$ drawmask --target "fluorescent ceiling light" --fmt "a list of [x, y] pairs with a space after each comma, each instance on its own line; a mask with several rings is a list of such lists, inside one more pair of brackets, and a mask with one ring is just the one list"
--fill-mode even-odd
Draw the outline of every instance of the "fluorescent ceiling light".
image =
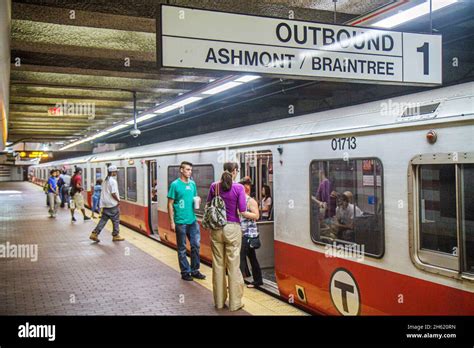
[[235, 80], [236, 82], [240, 82], [244, 83], [252, 81], [260, 78], [260, 76], [252, 75], [245, 75]]
[[137, 118], [137, 123], [141, 122], [146, 120], [157, 116], [156, 114], [151, 113], [149, 114], [148, 114], [141, 116]]
[[[430, 4], [429, 0], [423, 3], [413, 7], [372, 24], [372, 26], [375, 26], [389, 29], [419, 17], [429, 13], [430, 9]], [[432, 0], [432, 13], [440, 9], [453, 4], [457, 2], [457, 0]]]
[[178, 105], [172, 104], [174, 105], [170, 105], [161, 109], [156, 110], [155, 112], [159, 114], [162, 114], [175, 109], [179, 107]]
[[188, 98], [181, 100], [173, 104], [157, 110], [155, 111], [154, 112], [158, 114], [162, 114], [167, 112], [178, 108], [192, 103], [200, 100], [204, 98], [201, 97], [188, 97]]
[[187, 105], [194, 102], [202, 99], [202, 97], [190, 97], [183, 100], [177, 102], [172, 105], [174, 105], [179, 107]]
[[89, 139], [91, 140], [105, 135], [111, 132], [107, 131], [103, 131], [101, 132], [100, 132], [88, 138]]
[[120, 124], [116, 126], [107, 130], [110, 132], [114, 132], [121, 129], [128, 127], [128, 125], [126, 124]]
[[211, 89], [203, 92], [203, 94], [213, 95], [221, 92], [235, 87], [241, 85], [241, 83], [233, 81], [231, 81], [218, 86]]

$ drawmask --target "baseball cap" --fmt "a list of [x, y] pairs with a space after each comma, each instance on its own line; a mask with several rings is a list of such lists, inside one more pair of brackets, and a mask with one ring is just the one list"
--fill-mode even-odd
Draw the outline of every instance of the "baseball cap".
[[110, 165], [108, 168], [108, 172], [115, 172], [117, 171], [117, 167], [114, 165]]

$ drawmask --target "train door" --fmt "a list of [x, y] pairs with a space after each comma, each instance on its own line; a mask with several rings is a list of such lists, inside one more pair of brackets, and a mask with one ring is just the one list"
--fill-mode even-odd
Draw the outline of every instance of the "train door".
[[148, 179], [148, 190], [149, 224], [152, 235], [151, 236], [159, 239], [158, 228], [158, 193], [157, 170], [157, 163], [154, 159], [150, 161], [147, 161]]
[[261, 246], [257, 251], [257, 256], [262, 272], [263, 279], [265, 286], [277, 291], [274, 263], [274, 248], [273, 193], [273, 157], [271, 151], [264, 151], [250, 152], [242, 154], [240, 158], [241, 164], [241, 176], [249, 176], [252, 181], [252, 186], [250, 195], [257, 201], [260, 211], [260, 218], [257, 223], [261, 242]]

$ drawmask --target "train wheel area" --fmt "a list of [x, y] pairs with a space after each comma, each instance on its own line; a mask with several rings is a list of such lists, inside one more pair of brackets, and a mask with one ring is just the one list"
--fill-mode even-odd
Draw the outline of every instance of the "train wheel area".
[[254, 289], [246, 289], [243, 301], [245, 305], [244, 310], [233, 312], [215, 309], [212, 298], [211, 268], [205, 265], [200, 268], [208, 279], [189, 282], [181, 280], [175, 251], [121, 225], [121, 234], [126, 240], [122, 242], [113, 242], [108, 224], [100, 236], [101, 243], [93, 243], [88, 236], [99, 220], [86, 221], [76, 212], [77, 222], [71, 223], [69, 209], [59, 209], [56, 219], [48, 218], [45, 196], [39, 187], [30, 183], [0, 183], [0, 218], [4, 232], [0, 238], [1, 289], [7, 296], [0, 304], [0, 314], [5, 315], [304, 315], [305, 313], [275, 298]]

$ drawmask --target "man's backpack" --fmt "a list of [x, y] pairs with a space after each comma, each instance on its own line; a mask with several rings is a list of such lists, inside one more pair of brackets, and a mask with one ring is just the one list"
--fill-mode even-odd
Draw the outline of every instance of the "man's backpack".
[[48, 182], [44, 184], [43, 187], [43, 191], [46, 193], [50, 192], [49, 191], [49, 182]]
[[203, 217], [202, 224], [204, 228], [215, 230], [223, 228], [227, 223], [225, 203], [223, 199], [219, 196], [219, 183], [215, 183], [215, 196], [211, 201], [206, 204]]

